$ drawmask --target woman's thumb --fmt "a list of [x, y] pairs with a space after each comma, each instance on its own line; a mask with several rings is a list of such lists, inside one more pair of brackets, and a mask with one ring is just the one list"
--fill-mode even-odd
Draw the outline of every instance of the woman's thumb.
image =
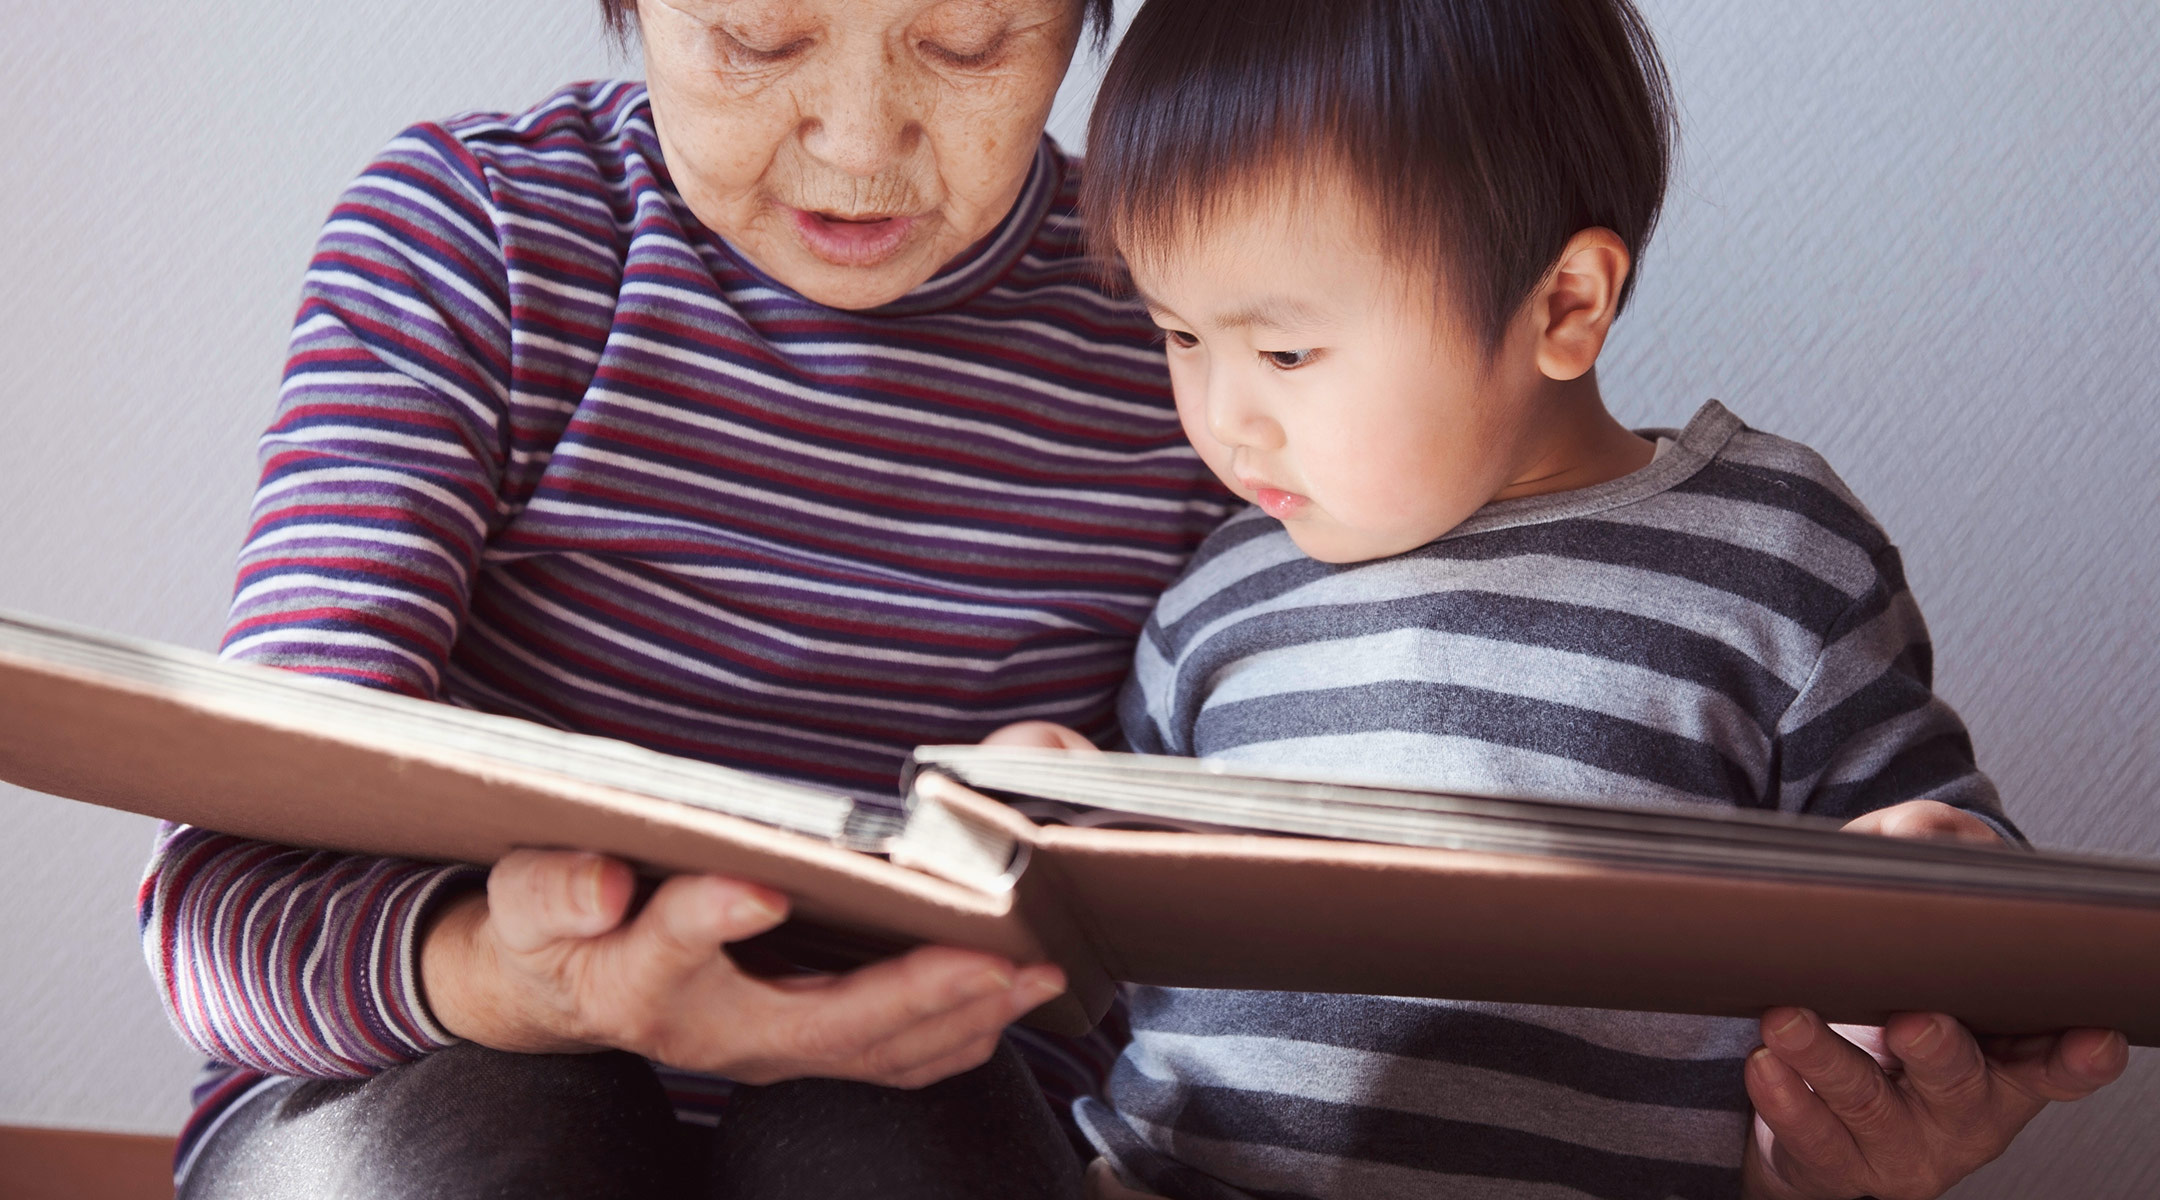
[[591, 939], [609, 932], [621, 923], [635, 887], [634, 874], [626, 864], [600, 855], [580, 852], [517, 850], [504, 857], [492, 868], [488, 881], [489, 919], [500, 942], [512, 950], [532, 951], [554, 941]]

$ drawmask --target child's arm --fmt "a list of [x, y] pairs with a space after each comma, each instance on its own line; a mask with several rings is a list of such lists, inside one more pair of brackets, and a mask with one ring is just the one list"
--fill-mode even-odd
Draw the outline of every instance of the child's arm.
[[[1746, 1157], [1744, 1195], [1750, 1200], [1845, 1200], [1861, 1194], [1887, 1200], [1935, 1197], [2003, 1152], [2027, 1123], [2052, 1101], [2079, 1099], [2115, 1080], [2127, 1066], [2127, 1044], [2119, 1033], [2085, 1029], [1992, 1043], [1984, 1050], [1970, 1031], [1944, 1014], [1901, 1014], [1883, 1028], [1831, 1027], [1807, 1010], [1784, 1008], [1767, 1012], [1760, 1023], [1764, 1045], [1745, 1065], [1745, 1084], [1757, 1112]], [[1964, 811], [1932, 800], [1915, 800], [1867, 814], [1845, 825], [1848, 831], [1993, 843], [1998, 836], [1987, 823]]]

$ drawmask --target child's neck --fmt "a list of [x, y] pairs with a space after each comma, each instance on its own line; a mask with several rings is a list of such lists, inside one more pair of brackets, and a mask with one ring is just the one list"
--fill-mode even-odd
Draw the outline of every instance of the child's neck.
[[1511, 481], [1491, 498], [1503, 500], [1578, 490], [1620, 478], [1646, 467], [1655, 456], [1655, 444], [1629, 430], [1610, 414], [1603, 402], [1594, 369], [1575, 380], [1550, 383], [1540, 390], [1540, 436], [1528, 447]]

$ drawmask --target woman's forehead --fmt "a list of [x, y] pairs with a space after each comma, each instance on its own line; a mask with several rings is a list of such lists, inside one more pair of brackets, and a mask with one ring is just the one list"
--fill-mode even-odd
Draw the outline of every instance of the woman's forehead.
[[737, 26], [812, 27], [842, 20], [855, 24], [905, 24], [928, 18], [961, 22], [998, 22], [1057, 14], [1083, 8], [1085, 0], [643, 0], [704, 20]]

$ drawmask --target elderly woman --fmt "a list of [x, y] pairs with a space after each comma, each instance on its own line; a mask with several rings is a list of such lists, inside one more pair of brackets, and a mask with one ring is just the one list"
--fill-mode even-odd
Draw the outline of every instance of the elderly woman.
[[[917, 743], [971, 741], [1016, 718], [1051, 717], [1109, 735], [1112, 702], [1148, 608], [1228, 502], [1182, 439], [1151, 325], [1135, 303], [1106, 294], [1084, 257], [1072, 208], [1078, 177], [1042, 127], [1086, 20], [1105, 21], [1108, 0], [648, 0], [632, 12], [619, 0], [607, 12], [643, 36], [650, 83], [574, 86], [526, 113], [420, 125], [397, 137], [340, 200], [309, 271], [225, 646], [228, 656], [613, 736], [679, 754], [891, 799], [902, 756]], [[630, 870], [586, 855], [522, 853], [491, 872], [306, 853], [179, 827], [165, 832], [142, 892], [146, 948], [176, 1024], [224, 1068], [207, 1083], [180, 1162], [183, 1195], [661, 1195], [707, 1136], [677, 1136], [668, 1108], [711, 1126], [729, 1081], [846, 1080], [914, 1089], [984, 1064], [1010, 1021], [1062, 990], [1057, 970], [934, 948], [808, 986], [750, 978], [719, 948], [779, 924], [785, 898], [723, 879], [674, 879], [634, 912]], [[975, 1133], [966, 1161], [1003, 1177], [1047, 1177], [1026, 1155], [1075, 1166], [1037, 1089], [1008, 1050], [939, 1122]], [[1030, 1057], [1054, 1093], [1089, 1087], [1109, 1048], [1032, 1041]], [[730, 1129], [793, 1125], [740, 1102]], [[759, 1166], [736, 1147], [731, 1179], [754, 1180]], [[858, 1161], [791, 1148], [789, 1160]]]
[[[823, 786], [889, 796], [906, 750], [1042, 717], [1105, 739], [1137, 629], [1227, 501], [1182, 439], [1152, 327], [1138, 304], [1104, 289], [1078, 241], [1075, 167], [1041, 131], [1084, 24], [1105, 21], [1108, 0], [641, 0], [606, 0], [610, 21], [643, 37], [649, 83], [574, 86], [528, 112], [417, 126], [396, 139], [348, 191], [324, 231], [306, 286], [225, 644], [229, 656], [518, 716]], [[313, 854], [177, 826], [164, 832], [141, 893], [145, 946], [176, 1024], [216, 1061], [178, 1161], [181, 1196], [1075, 1196], [1080, 1166], [1047, 1103], [1091, 1086], [1104, 1044], [1058, 1044], [1006, 1026], [1063, 988], [1057, 970], [931, 947], [846, 974], [776, 982], [747, 975], [722, 948], [780, 925], [786, 899], [726, 878], [674, 878], [636, 905], [630, 869], [588, 854], [521, 851], [489, 871]], [[1851, 1047], [1819, 1054], [1807, 1078], [1823, 1096], [1864, 1096], [1887, 1077]], [[1946, 1115], [1991, 1137], [2013, 1117], [1966, 1104]], [[1778, 1095], [1811, 1095], [1796, 1074]]]

